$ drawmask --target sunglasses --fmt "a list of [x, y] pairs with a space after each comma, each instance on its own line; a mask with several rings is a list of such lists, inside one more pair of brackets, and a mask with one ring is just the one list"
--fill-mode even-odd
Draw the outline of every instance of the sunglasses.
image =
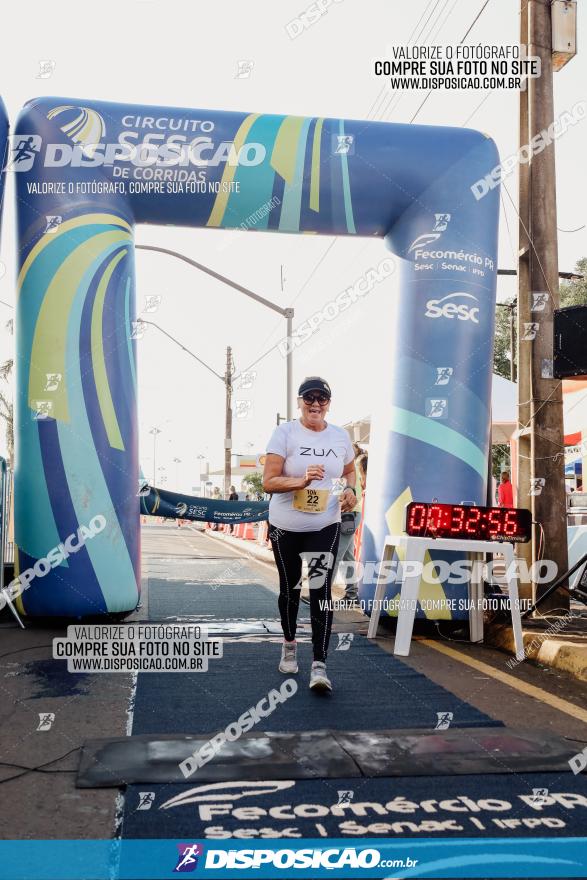
[[302, 398], [305, 404], [311, 405], [317, 402], [320, 406], [324, 406], [330, 402], [330, 398], [324, 395], [304, 394]]

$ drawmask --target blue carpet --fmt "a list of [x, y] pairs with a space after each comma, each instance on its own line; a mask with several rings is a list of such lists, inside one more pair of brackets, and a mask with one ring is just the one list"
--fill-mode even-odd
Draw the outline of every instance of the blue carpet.
[[[125, 800], [124, 836], [128, 838], [164, 838], [196, 840], [213, 838], [308, 837], [348, 838], [350, 842], [359, 837], [407, 838], [412, 837], [441, 837], [584, 836], [587, 803], [585, 779], [569, 774], [549, 774], [405, 778], [401, 779], [337, 779], [309, 781], [269, 781], [264, 784], [265, 795], [254, 790], [255, 783], [221, 783], [217, 785], [148, 785], [128, 787]], [[551, 804], [533, 807], [528, 801], [535, 789], [548, 789]], [[150, 810], [138, 810], [139, 791], [153, 791], [154, 801]], [[352, 792], [350, 803], [338, 805], [340, 792]]]
[[[485, 727], [499, 724], [364, 638], [356, 635], [349, 651], [330, 651], [327, 668], [336, 688], [332, 695], [319, 697], [306, 686], [312, 657], [310, 644], [300, 644], [298, 692], [259, 724], [258, 729], [280, 730], [284, 732], [327, 728], [345, 730], [400, 728], [435, 728], [438, 712], [453, 712], [452, 726]], [[214, 733], [223, 729], [266, 695], [270, 689], [279, 687], [285, 678], [277, 670], [280, 651], [280, 643], [251, 642], [244, 635], [241, 641], [224, 639], [224, 657], [209, 662], [208, 672], [193, 674], [140, 674], [135, 703], [133, 734]]]
[[[275, 781], [127, 786], [122, 835], [127, 838], [232, 838], [245, 840], [262, 837], [348, 837], [350, 841], [358, 837], [571, 836], [584, 834], [587, 800], [586, 778], [569, 774], [519, 774], [507, 771], [502, 775]], [[328, 728], [342, 730], [409, 728], [434, 729], [438, 713], [452, 712], [452, 726], [481, 728], [500, 724], [357, 634], [348, 651], [337, 651], [337, 637], [332, 638], [328, 666], [335, 688], [333, 695], [319, 698], [306, 687], [312, 652], [307, 640], [300, 643], [299, 691], [259, 724], [257, 729], [288, 731]], [[141, 674], [138, 678], [133, 727], [133, 734], [213, 733], [222, 730], [284, 680], [277, 670], [281, 639], [263, 636], [232, 636], [224, 638], [224, 657], [211, 662], [205, 674]], [[177, 581], [151, 580], [149, 602], [151, 619], [197, 614], [201, 620], [234, 618], [244, 620], [276, 617], [276, 596], [256, 582], [226, 584], [212, 591], [208, 582], [195, 578], [191, 585]], [[528, 803], [535, 789], [548, 789], [546, 805]], [[227, 565], [223, 559], [206, 571], [213, 577]], [[149, 808], [138, 806], [147, 791]], [[307, 609], [300, 608], [300, 617], [307, 617]]]

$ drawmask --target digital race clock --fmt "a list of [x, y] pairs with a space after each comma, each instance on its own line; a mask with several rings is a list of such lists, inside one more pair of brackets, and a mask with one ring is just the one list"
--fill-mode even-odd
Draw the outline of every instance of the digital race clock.
[[527, 542], [531, 537], [532, 514], [526, 509], [487, 507], [473, 505], [412, 502], [406, 506], [405, 531], [410, 537], [448, 538], [492, 541]]

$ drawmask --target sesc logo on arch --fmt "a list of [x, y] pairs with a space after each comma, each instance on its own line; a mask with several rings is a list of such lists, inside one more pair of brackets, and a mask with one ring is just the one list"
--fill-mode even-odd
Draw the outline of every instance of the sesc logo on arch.
[[440, 318], [444, 318], [452, 320], [471, 321], [476, 324], [479, 324], [479, 300], [472, 294], [464, 292], [455, 292], [438, 299], [429, 299], [426, 304], [426, 308], [425, 317], [436, 319]]

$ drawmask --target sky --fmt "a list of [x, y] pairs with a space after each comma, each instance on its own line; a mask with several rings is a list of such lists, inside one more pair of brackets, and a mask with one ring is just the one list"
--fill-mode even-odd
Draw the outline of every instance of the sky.
[[[184, 0], [169, 4], [159, 0], [104, 0], [88, 14], [70, 0], [55, 4], [37, 3], [32, 7], [12, 3], [3, 15], [4, 36], [0, 67], [1, 93], [13, 123], [23, 102], [40, 95], [184, 107], [410, 122], [427, 93], [418, 91], [394, 94], [373, 75], [372, 64], [392, 44], [406, 43], [413, 33], [419, 44], [458, 44], [483, 4], [482, 0], [414, 0], [409, 4], [379, 0], [337, 0], [317, 22], [292, 40], [285, 26], [309, 5], [301, 1], [198, 4]], [[181, 262], [160, 254], [136, 251], [137, 304], [142, 311], [147, 297], [161, 297], [157, 312], [147, 315], [220, 374], [224, 369], [226, 346], [232, 346], [237, 372], [252, 366], [252, 386], [234, 392], [246, 416], [233, 419], [233, 452], [245, 454], [263, 452], [279, 412], [285, 416], [285, 360], [277, 349], [264, 356], [285, 334], [285, 319]], [[386, 255], [381, 240], [141, 226], [136, 229], [136, 242], [171, 248], [205, 264], [281, 306], [295, 307], [294, 327], [312, 315]], [[157, 427], [157, 483], [167, 476], [166, 488], [189, 492], [199, 481], [199, 461], [208, 460], [211, 470], [223, 467], [224, 389], [222, 382], [151, 326], [138, 343], [141, 468], [150, 480], [153, 475], [153, 427]], [[294, 353], [294, 388], [308, 374], [325, 375], [334, 390], [330, 419], [340, 424], [369, 415], [377, 398], [378, 376], [390, 336], [389, 313], [397, 282], [392, 276]], [[415, 117], [419, 124], [475, 127], [494, 138], [502, 158], [516, 152], [518, 144], [518, 92], [434, 92]], [[560, 270], [571, 270], [587, 252], [585, 223], [587, 120], [570, 128], [556, 143]], [[15, 281], [14, 193], [11, 178], [7, 179], [0, 256], [7, 269], [0, 281], [0, 361], [12, 357], [14, 340], [5, 327], [13, 312]], [[512, 0], [489, 0], [466, 42], [496, 44], [518, 42], [518, 4]], [[587, 54], [582, 53], [555, 75], [555, 116], [587, 98]], [[500, 220], [499, 267], [514, 268], [517, 249], [517, 173], [507, 179]], [[516, 278], [498, 278], [498, 300], [516, 293]], [[587, 27], [579, 7], [578, 47], [586, 45]], [[51, 77], [38, 79], [41, 60], [55, 62]], [[250, 76], [238, 77], [239, 62], [246, 62]]]

